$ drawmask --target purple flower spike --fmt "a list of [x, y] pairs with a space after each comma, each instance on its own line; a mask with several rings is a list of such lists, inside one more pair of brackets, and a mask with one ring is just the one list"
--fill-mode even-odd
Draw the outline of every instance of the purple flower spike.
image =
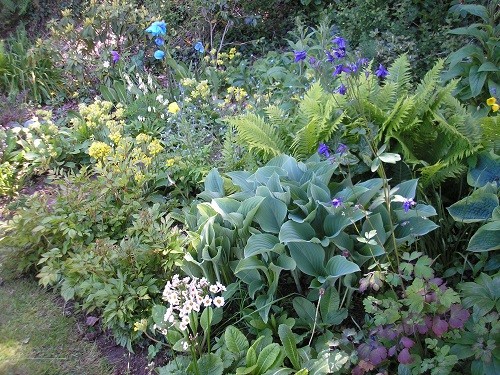
[[412, 198], [408, 198], [403, 201], [403, 207], [405, 212], [407, 212], [411, 209], [410, 208], [416, 205], [416, 203]]
[[381, 63], [375, 73], [377, 77], [381, 78], [385, 78], [389, 73]]
[[343, 203], [341, 198], [334, 198], [331, 202], [333, 207], [336, 208], [340, 207]]
[[322, 143], [320, 143], [318, 149], [318, 153], [321, 155], [325, 156], [327, 159], [330, 155], [330, 152], [328, 146], [326, 144]]
[[120, 59], [120, 54], [116, 51], [113, 50], [110, 52], [112, 56], [112, 60], [113, 64], [116, 64]]
[[299, 62], [305, 60], [307, 56], [307, 54], [305, 50], [301, 50], [303, 51], [294, 51], [294, 62]]

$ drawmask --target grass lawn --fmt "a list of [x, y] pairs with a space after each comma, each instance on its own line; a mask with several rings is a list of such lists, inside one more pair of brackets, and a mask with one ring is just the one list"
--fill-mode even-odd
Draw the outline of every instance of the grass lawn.
[[61, 306], [57, 302], [54, 295], [45, 292], [33, 281], [23, 278], [17, 278], [6, 263], [6, 255], [8, 250], [0, 249], [0, 375], [51, 375], [78, 374], [99, 375], [112, 374], [112, 368], [99, 352], [96, 344], [84, 341], [80, 337], [76, 329], [76, 318], [64, 316]]

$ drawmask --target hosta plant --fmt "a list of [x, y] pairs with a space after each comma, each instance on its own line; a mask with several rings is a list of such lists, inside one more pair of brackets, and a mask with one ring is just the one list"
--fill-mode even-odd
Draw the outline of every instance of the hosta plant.
[[419, 237], [438, 227], [428, 217], [436, 214], [432, 207], [414, 202], [417, 180], [403, 182], [389, 190], [382, 180], [377, 178], [353, 184], [349, 178], [337, 182], [331, 179], [339, 165], [337, 161], [323, 160], [317, 155], [302, 163], [287, 155], [280, 155], [253, 173], [243, 171], [227, 173], [225, 180], [216, 169], [211, 171], [205, 181], [205, 190], [199, 196], [204, 202], [194, 204], [185, 217], [191, 240], [190, 250], [185, 260], [184, 270], [189, 274], [228, 285], [238, 280], [246, 284], [255, 308], [263, 320], [267, 321], [269, 312], [279, 293], [279, 280], [284, 277], [292, 277], [296, 292], [302, 293], [305, 287], [319, 288], [338, 287], [346, 304], [352, 291], [350, 275], [360, 271], [361, 266], [370, 264], [377, 258], [385, 259], [391, 254], [391, 259], [397, 263], [399, 249], [412, 243]]

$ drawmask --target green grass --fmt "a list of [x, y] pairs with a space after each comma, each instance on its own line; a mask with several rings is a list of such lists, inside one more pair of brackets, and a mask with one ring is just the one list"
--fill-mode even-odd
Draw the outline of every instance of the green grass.
[[76, 330], [76, 318], [64, 316], [61, 305], [55, 301], [55, 296], [42, 290], [36, 282], [23, 278], [18, 278], [8, 265], [8, 251], [0, 248], [0, 375], [71, 375], [75, 374], [90, 375], [101, 375], [112, 374], [112, 368], [102, 356], [94, 343], [83, 341]]

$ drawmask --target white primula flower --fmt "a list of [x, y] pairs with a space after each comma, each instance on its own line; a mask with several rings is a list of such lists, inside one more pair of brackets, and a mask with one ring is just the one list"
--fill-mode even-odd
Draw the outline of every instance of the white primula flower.
[[109, 61], [106, 61], [103, 63], [103, 67], [107, 69], [108, 67], [109, 69], [110, 65]]
[[224, 301], [225, 302], [223, 297], [219, 296], [213, 299], [213, 302], [216, 307], [221, 307], [224, 305]]
[[217, 285], [211, 285], [209, 288], [210, 292], [213, 293], [217, 293], [219, 291], [219, 287], [218, 289]]
[[212, 300], [208, 295], [203, 299], [203, 303], [205, 307], [209, 307], [211, 305], [212, 301]]

